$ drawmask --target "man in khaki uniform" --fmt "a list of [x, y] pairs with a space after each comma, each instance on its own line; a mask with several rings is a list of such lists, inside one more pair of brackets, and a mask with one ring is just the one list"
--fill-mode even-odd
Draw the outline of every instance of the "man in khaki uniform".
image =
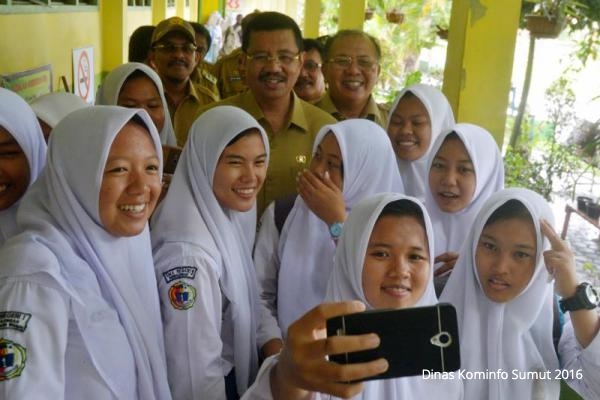
[[242, 57], [244, 57], [243, 50], [240, 48], [233, 50], [230, 54], [220, 57], [211, 69], [217, 80], [217, 86], [220, 97], [223, 99], [239, 94], [247, 90], [244, 73], [242, 69]]
[[162, 81], [178, 145], [182, 147], [187, 139], [189, 129], [198, 115], [201, 107], [214, 101], [212, 96], [206, 91], [196, 88], [192, 83], [190, 76], [195, 69], [199, 58], [195, 41], [195, 34], [191, 24], [178, 17], [171, 17], [159, 23], [153, 33], [150, 58], [150, 62], [155, 68]]
[[205, 109], [218, 105], [232, 105], [240, 107], [255, 117], [268, 134], [270, 142], [270, 159], [268, 171], [263, 188], [258, 197], [258, 209], [259, 215], [270, 202], [277, 198], [296, 193], [296, 174], [308, 166], [315, 136], [323, 125], [336, 122], [334, 118], [316, 107], [302, 100], [293, 93], [293, 88], [301, 71], [303, 60], [302, 37], [297, 24], [288, 16], [275, 12], [265, 12], [256, 15], [248, 22], [242, 35], [243, 43], [242, 64], [245, 71], [245, 82], [250, 90], [211, 105]]
[[355, 30], [342, 30], [327, 40], [325, 47], [325, 61], [322, 67], [324, 77], [328, 85], [328, 90], [324, 97], [315, 105], [332, 115], [338, 120], [350, 118], [365, 118], [375, 122], [386, 129], [388, 110], [383, 106], [376, 103], [372, 95], [380, 70], [381, 49], [375, 38], [361, 31]]
[[209, 32], [201, 23], [189, 21], [195, 32], [195, 40], [199, 57], [198, 63], [190, 78], [198, 90], [205, 92], [212, 97], [213, 101], [217, 101], [220, 100], [219, 91], [217, 85], [217, 79], [210, 71], [210, 67], [213, 65], [204, 61], [204, 57], [211, 44], [211, 38]]

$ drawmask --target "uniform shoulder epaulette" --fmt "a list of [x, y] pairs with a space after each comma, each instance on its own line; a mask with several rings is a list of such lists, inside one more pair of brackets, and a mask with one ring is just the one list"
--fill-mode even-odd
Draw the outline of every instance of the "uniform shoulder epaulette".
[[201, 72], [203, 77], [213, 84], [215, 84], [217, 83], [217, 79], [214, 75], [209, 72], [205, 70], [202, 70]]

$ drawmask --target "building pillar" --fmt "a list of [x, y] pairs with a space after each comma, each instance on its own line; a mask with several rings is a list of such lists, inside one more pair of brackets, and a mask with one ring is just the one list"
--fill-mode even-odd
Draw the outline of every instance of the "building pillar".
[[315, 38], [319, 37], [320, 16], [321, 12], [321, 0], [305, 0], [304, 11], [304, 21], [303, 36], [306, 38]]
[[498, 144], [502, 145], [505, 131], [506, 113], [511, 85], [511, 78], [516, 39], [520, 15], [521, 0], [454, 0], [452, 6], [445, 70], [444, 71], [443, 90], [451, 103], [457, 122], [469, 122], [482, 126], [493, 134]]
[[102, 57], [101, 70], [106, 73], [127, 61], [128, 41], [126, 33], [126, 22], [127, 0], [116, 0], [114, 1], [100, 1], [101, 34], [102, 40], [101, 51]]
[[153, 0], [152, 3], [152, 25], [156, 25], [161, 21], [165, 19], [166, 19], [167, 11], [167, 0]]
[[346, 29], [352, 29], [363, 30], [364, 19], [365, 0], [340, 0], [339, 18], [338, 27], [339, 30]]
[[207, 21], [211, 13], [215, 11], [219, 11], [224, 10], [223, 1], [219, 0], [200, 0], [198, 8], [199, 16], [198, 22], [205, 24]]

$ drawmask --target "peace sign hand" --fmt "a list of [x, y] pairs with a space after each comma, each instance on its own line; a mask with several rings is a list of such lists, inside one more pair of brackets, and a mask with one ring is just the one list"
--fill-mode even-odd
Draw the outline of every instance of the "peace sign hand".
[[548, 221], [541, 219], [540, 224], [543, 235], [547, 237], [552, 248], [543, 252], [545, 264], [549, 274], [555, 278], [555, 289], [558, 295], [565, 298], [574, 296], [578, 280], [575, 268], [574, 256], [569, 246], [567, 241], [561, 239]]

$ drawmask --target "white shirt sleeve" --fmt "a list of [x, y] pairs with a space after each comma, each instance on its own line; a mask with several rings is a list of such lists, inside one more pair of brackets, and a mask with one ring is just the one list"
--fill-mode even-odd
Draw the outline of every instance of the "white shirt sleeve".
[[63, 294], [50, 286], [7, 278], [0, 283], [0, 399], [63, 399], [65, 395], [65, 359], [69, 321], [69, 310], [68, 301]]
[[281, 330], [278, 324], [277, 306], [278, 275], [280, 263], [278, 253], [279, 237], [279, 233], [275, 224], [274, 213], [274, 201], [265, 210], [260, 220], [258, 232], [253, 256], [259, 288], [259, 296], [261, 304], [261, 312], [257, 337], [260, 347], [269, 340], [275, 338], [282, 338]]
[[223, 300], [220, 288], [219, 277], [214, 263], [219, 261], [210, 259], [200, 248], [189, 244], [174, 243], [163, 246], [155, 256], [155, 263], [164, 329], [167, 368], [169, 383], [174, 400], [225, 399], [225, 383], [224, 378], [228, 364], [222, 357], [223, 341], [221, 336]]
[[577, 392], [585, 399], [600, 399], [600, 331], [590, 344], [584, 349], [580, 346], [575, 336], [573, 327], [570, 320], [567, 320], [563, 326], [563, 330], [558, 347], [562, 377], [568, 384], [572, 388]]

